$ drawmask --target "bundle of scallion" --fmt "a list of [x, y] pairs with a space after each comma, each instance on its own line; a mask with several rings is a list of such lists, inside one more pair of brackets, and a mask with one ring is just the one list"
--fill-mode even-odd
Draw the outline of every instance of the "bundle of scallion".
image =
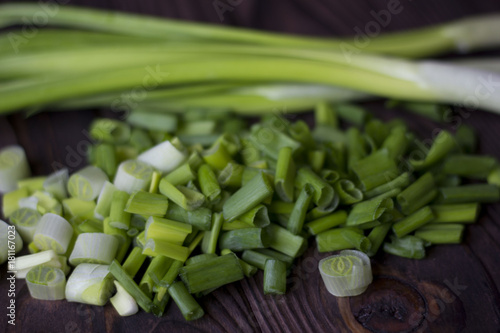
[[[430, 244], [457, 244], [461, 242], [466, 225], [477, 221], [480, 204], [500, 201], [500, 166], [495, 158], [475, 154], [475, 135], [469, 127], [460, 127], [455, 135], [442, 130], [428, 150], [418, 150], [423, 146], [402, 121], [381, 122], [359, 107], [321, 103], [315, 109], [316, 126], [313, 131], [301, 119], [293, 123], [277, 115], [267, 115], [249, 129], [245, 121], [226, 111], [207, 113], [201, 110], [180, 115], [133, 111], [125, 122], [109, 119], [95, 119], [89, 132], [96, 143], [89, 151], [90, 165], [70, 175], [63, 170], [46, 177], [24, 178], [27, 174], [7, 172], [27, 162], [21, 148], [9, 149], [13, 162], [0, 158], [0, 167], [8, 177], [20, 179], [3, 198], [3, 214], [19, 230], [33, 255], [16, 258], [20, 269], [18, 278], [26, 277], [32, 297], [50, 300], [63, 298], [72, 301], [104, 306], [109, 299], [120, 315], [131, 315], [142, 309], [161, 317], [171, 297], [187, 320], [199, 319], [205, 313], [196, 300], [220, 287], [263, 271], [263, 293], [284, 295], [288, 276], [295, 261], [307, 249], [308, 239], [315, 238], [319, 252], [356, 249], [366, 254], [348, 250], [319, 264], [329, 291], [338, 296], [358, 295], [373, 281], [368, 257], [381, 251], [408, 258], [423, 259]], [[341, 120], [355, 125], [344, 131], [338, 126]], [[483, 184], [461, 184], [466, 179], [484, 180]], [[68, 277], [68, 263], [75, 267]]]
[[[372, 40], [362, 53], [349, 51], [353, 46], [348, 40], [307, 38], [147, 17], [63, 6], [49, 19], [52, 26], [63, 26], [70, 29], [41, 29], [35, 38], [26, 40], [13, 29], [0, 35], [0, 114], [23, 110], [63, 109], [93, 106], [110, 106], [116, 109], [129, 109], [130, 105], [121, 102], [121, 96], [141, 92], [140, 101], [144, 107], [159, 107], [164, 111], [182, 111], [193, 108], [224, 109], [248, 113], [268, 112], [274, 108], [286, 106], [288, 111], [310, 110], [320, 101], [341, 101], [378, 96], [392, 99], [468, 105], [496, 112], [500, 112], [500, 92], [494, 89], [500, 80], [500, 74], [477, 66], [465, 67], [444, 62], [407, 60], [403, 58], [431, 56], [455, 50], [464, 52], [500, 46], [499, 36], [488, 32], [499, 30], [500, 21], [496, 15], [471, 18], [419, 30], [383, 35]], [[34, 4], [0, 5], [0, 27], [24, 23], [22, 19], [36, 14], [40, 7]]]

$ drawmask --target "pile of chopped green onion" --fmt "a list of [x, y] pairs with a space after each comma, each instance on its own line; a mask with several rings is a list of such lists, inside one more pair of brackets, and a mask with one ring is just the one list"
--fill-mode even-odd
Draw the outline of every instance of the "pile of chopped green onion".
[[[17, 258], [18, 278], [26, 278], [32, 296], [41, 299], [59, 299], [103, 306], [110, 300], [120, 315], [131, 315], [142, 309], [161, 317], [171, 297], [187, 321], [199, 318], [205, 313], [196, 300], [220, 287], [263, 271], [263, 293], [273, 295], [286, 293], [287, 277], [296, 261], [314, 240], [319, 252], [345, 251], [320, 266], [329, 292], [339, 296], [356, 295], [364, 291], [372, 279], [368, 258], [382, 251], [407, 258], [422, 259], [429, 245], [461, 243], [466, 224], [476, 222], [481, 204], [500, 200], [500, 166], [495, 158], [475, 154], [476, 139], [471, 128], [462, 125], [455, 134], [442, 130], [427, 150], [403, 122], [397, 119], [384, 123], [358, 106], [322, 104], [316, 106], [314, 130], [301, 120], [291, 122], [280, 115], [267, 115], [248, 129], [246, 120], [227, 112], [210, 113], [194, 111], [181, 115], [141, 112], [131, 114], [130, 122], [101, 118], [94, 120], [89, 131], [96, 143], [89, 151], [90, 165], [70, 175], [65, 169], [47, 176], [17, 179], [16, 188], [3, 195], [3, 214], [16, 226], [32, 254]], [[18, 156], [14, 161], [22, 161], [23, 150], [15, 146]], [[345, 109], [356, 110], [356, 114], [339, 112]], [[158, 123], [162, 123], [168, 131], [158, 130]], [[349, 122], [353, 125], [344, 130], [340, 126]], [[16, 164], [8, 162], [1, 166], [7, 168]]]

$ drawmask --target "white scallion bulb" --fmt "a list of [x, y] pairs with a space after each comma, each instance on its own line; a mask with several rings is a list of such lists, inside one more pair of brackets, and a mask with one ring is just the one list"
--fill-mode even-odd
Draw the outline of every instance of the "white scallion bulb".
[[130, 194], [135, 191], [147, 189], [150, 183], [154, 169], [148, 164], [140, 161], [134, 160], [128, 160], [121, 163], [118, 168], [115, 178], [114, 183], [115, 187], [119, 190], [124, 191]]
[[10, 216], [10, 220], [12, 224], [16, 227], [16, 231], [20, 234], [24, 242], [29, 243], [33, 241], [34, 234], [41, 218], [41, 214], [37, 210], [29, 208], [20, 208], [12, 213]]
[[39, 222], [35, 232], [33, 240], [38, 249], [45, 250], [53, 250], [59, 254], [64, 254], [67, 250], [73, 234], [73, 229], [69, 222], [59, 215], [48, 213], [43, 215]]
[[111, 263], [115, 257], [119, 244], [117, 238], [111, 235], [100, 233], [81, 233], [78, 237], [75, 243], [74, 248], [70, 256], [69, 261], [71, 265], [76, 266], [82, 263], [105, 264], [107, 265]]
[[22, 179], [29, 177], [31, 173], [25, 152], [23, 148], [17, 145], [11, 145], [13, 146], [8, 146], [0, 150], [0, 193], [4, 193], [12, 191], [17, 188], [17, 182]]
[[23, 241], [21, 237], [17, 231], [14, 226], [8, 224], [4, 221], [0, 219], [0, 264], [3, 264], [11, 255], [13, 258], [13, 254], [18, 252], [22, 250], [23, 245]]
[[65, 199], [68, 195], [67, 190], [67, 185], [69, 178], [69, 173], [68, 169], [62, 169], [55, 172], [48, 176], [46, 180], [44, 181], [43, 186], [44, 190], [50, 193], [59, 200]]
[[118, 281], [114, 281], [115, 286], [117, 291], [115, 295], [109, 299], [110, 301], [120, 316], [129, 316], [134, 314], [138, 312], [138, 306], [135, 300], [121, 285]]
[[65, 275], [61, 269], [42, 265], [34, 267], [26, 274], [26, 281], [31, 297], [43, 300], [59, 300], [65, 298], [65, 293], [66, 279]]
[[71, 196], [82, 200], [89, 201], [96, 199], [100, 192], [105, 182], [109, 180], [107, 175], [100, 168], [93, 166], [88, 166], [75, 173], [69, 178], [68, 185], [68, 191]]
[[68, 279], [66, 286], [66, 299], [70, 302], [76, 302], [102, 306], [106, 304], [114, 290], [113, 279], [112, 275], [109, 272], [109, 265], [89, 264], [83, 263], [76, 267]]
[[179, 166], [185, 161], [187, 157], [185, 153], [179, 149], [170, 141], [165, 141], [159, 144], [140, 154], [137, 159], [148, 164], [152, 166], [159, 171], [164, 173], [169, 172], [175, 169]]

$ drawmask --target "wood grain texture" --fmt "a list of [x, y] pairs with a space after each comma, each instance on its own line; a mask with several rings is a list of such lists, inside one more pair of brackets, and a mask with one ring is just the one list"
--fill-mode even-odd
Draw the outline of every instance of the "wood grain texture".
[[[328, 255], [318, 253], [312, 241], [303, 257], [298, 260], [288, 280], [288, 293], [281, 297], [264, 296], [262, 292], [262, 274], [222, 288], [199, 301], [206, 312], [204, 319], [186, 323], [174, 304], [169, 303], [165, 316], [160, 319], [143, 312], [131, 317], [120, 318], [111, 306], [99, 307], [58, 301], [52, 302], [33, 300], [23, 280], [16, 283], [16, 326], [8, 325], [5, 311], [8, 287], [5, 264], [0, 268], [0, 331], [13, 332], [200, 332], [431, 332], [500, 332], [500, 270], [498, 266], [500, 247], [500, 204], [484, 205], [479, 222], [468, 227], [463, 244], [431, 247], [425, 260], [411, 260], [380, 253], [371, 261], [376, 280], [362, 296], [336, 299], [326, 292], [317, 268], [319, 260]], [[317, 36], [353, 36], [355, 27], [363, 27], [373, 19], [371, 12], [386, 9], [386, 1], [372, 0], [335, 1], [331, 0], [291, 1], [269, 1], [243, 0], [231, 11], [224, 13], [222, 23], [211, 1], [178, 0], [174, 1], [123, 1], [73, 0], [72, 4], [142, 13], [161, 16]], [[0, 117], [0, 148], [15, 142], [25, 147], [34, 175], [48, 174], [58, 163], [75, 170], [85, 165], [84, 152], [90, 141], [85, 132], [92, 118], [111, 114], [104, 110], [88, 110], [83, 112], [45, 113], [26, 119], [21, 115]], [[499, 130], [500, 116], [478, 111], [460, 110], [460, 115], [441, 126], [425, 119], [393, 110], [385, 110], [381, 102], [373, 102], [366, 105], [379, 117], [385, 119], [404, 116], [411, 129], [424, 138], [432, 138], [433, 130], [443, 127], [453, 130], [462, 122], [477, 128], [480, 139], [480, 152], [500, 158]], [[500, 3], [488, 0], [423, 2], [402, 0], [403, 10], [381, 31], [393, 31], [447, 21], [468, 15], [500, 11]]]

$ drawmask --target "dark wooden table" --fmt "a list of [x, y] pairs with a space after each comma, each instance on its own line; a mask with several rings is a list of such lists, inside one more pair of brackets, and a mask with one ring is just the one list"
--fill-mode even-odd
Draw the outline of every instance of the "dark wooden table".
[[[8, 285], [6, 278], [6, 264], [0, 268], [0, 332], [157, 332], [168, 331], [247, 332], [251, 331], [316, 332], [500, 332], [500, 204], [484, 205], [479, 221], [467, 228], [463, 244], [432, 247], [424, 260], [411, 260], [380, 253], [371, 261], [376, 279], [365, 294], [357, 297], [337, 299], [326, 292], [317, 269], [318, 261], [329, 254], [318, 254], [313, 242], [303, 257], [299, 259], [289, 278], [288, 293], [282, 297], [264, 296], [262, 292], [262, 272], [252, 278], [221, 288], [200, 301], [207, 314], [202, 320], [186, 323], [174, 304], [168, 304], [166, 315], [160, 319], [143, 312], [121, 319], [110, 305], [99, 307], [58, 301], [50, 302], [31, 299], [23, 279], [16, 283], [16, 326], [7, 325], [6, 313]], [[157, 15], [310, 35], [354, 35], [356, 26], [361, 28], [374, 19], [371, 13], [386, 9], [386, 1], [365, 0], [347, 1], [320, 0], [308, 1], [279, 1], [233, 0], [230, 8], [221, 17], [214, 7], [215, 1], [109, 1], [83, 0], [70, 3]], [[26, 150], [34, 175], [48, 174], [56, 165], [64, 165], [75, 170], [85, 165], [84, 153], [89, 141], [86, 130], [93, 117], [109, 114], [104, 110], [89, 110], [80, 112], [45, 113], [26, 119], [19, 115], [0, 117], [0, 147], [16, 143], [22, 145]], [[423, 2], [401, 0], [402, 9], [382, 31], [391, 31], [441, 22], [473, 14], [500, 11], [500, 3], [487, 0]], [[461, 111], [457, 117], [444, 124], [437, 124], [420, 117], [383, 109], [382, 103], [375, 102], [366, 104], [379, 118], [405, 117], [412, 130], [429, 139], [434, 129], [441, 128], [455, 129], [462, 122], [477, 128], [480, 139], [480, 152], [500, 158], [499, 130], [500, 116], [475, 110]]]

